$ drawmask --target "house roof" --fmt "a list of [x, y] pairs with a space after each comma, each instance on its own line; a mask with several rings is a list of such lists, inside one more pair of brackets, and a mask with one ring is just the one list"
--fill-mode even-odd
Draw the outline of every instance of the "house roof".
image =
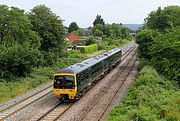
[[76, 41], [79, 41], [80, 39], [80, 37], [76, 34], [73, 32], [70, 33], [66, 36], [69, 42], [72, 43]]

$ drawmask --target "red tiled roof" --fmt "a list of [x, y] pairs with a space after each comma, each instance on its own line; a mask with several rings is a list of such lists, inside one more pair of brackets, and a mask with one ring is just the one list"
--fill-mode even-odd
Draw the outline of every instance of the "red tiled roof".
[[70, 43], [72, 43], [76, 41], [79, 41], [80, 39], [80, 37], [73, 32], [72, 32], [68, 34], [67, 37]]

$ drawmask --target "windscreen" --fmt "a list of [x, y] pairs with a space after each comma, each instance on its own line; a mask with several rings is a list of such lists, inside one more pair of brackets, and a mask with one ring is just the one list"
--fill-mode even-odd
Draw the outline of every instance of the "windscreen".
[[74, 87], [74, 76], [60, 75], [62, 76], [55, 76], [54, 81], [54, 88], [65, 89], [73, 89]]

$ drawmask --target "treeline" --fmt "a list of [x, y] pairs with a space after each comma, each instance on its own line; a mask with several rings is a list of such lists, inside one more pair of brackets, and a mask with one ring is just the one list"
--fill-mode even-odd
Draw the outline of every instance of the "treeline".
[[138, 34], [137, 35], [137, 42], [139, 45], [139, 49], [140, 57], [145, 60], [141, 62], [149, 63], [149, 65], [153, 65], [157, 70], [159, 72], [169, 79], [172, 80], [177, 80], [180, 84], [180, 7], [178, 6], [169, 6], [162, 9], [159, 6], [158, 10], [151, 12], [147, 18], [145, 19], [145, 23], [143, 29], [139, 30]]
[[[93, 26], [88, 27], [88, 30], [91, 31], [92, 34], [91, 35], [95, 37], [109, 38], [114, 39], [128, 39], [128, 40], [130, 39], [130, 35], [129, 31], [131, 31], [126, 27], [124, 26], [120, 23], [113, 23], [111, 24], [105, 23], [104, 19], [100, 16], [102, 15], [97, 15], [94, 21], [93, 22]], [[74, 32], [81, 36], [84, 36], [85, 34], [81, 28], [79, 28], [78, 24], [76, 22], [73, 22], [69, 25], [68, 30], [69, 34], [70, 32]]]
[[[80, 36], [84, 38], [85, 36], [86, 44], [87, 45], [94, 44], [94, 43], [98, 44], [99, 51], [101, 49], [108, 50], [118, 46], [120, 44], [124, 43], [124, 41], [131, 40], [130, 31], [127, 27], [124, 26], [120, 23], [115, 23], [109, 24], [105, 22], [101, 15], [97, 15], [94, 21], [93, 22], [93, 26], [88, 27], [88, 31], [89, 30], [91, 34], [87, 36], [86, 35], [83, 31], [83, 29], [81, 28], [79, 28], [78, 24], [76, 22], [72, 22], [69, 26], [68, 28], [68, 32], [74, 32]], [[101, 42], [97, 42], [96, 39], [99, 38], [100, 38]]]

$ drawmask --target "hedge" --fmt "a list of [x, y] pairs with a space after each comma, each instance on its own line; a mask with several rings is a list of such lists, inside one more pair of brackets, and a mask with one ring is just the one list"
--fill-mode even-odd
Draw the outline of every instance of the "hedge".
[[81, 53], [90, 53], [98, 51], [98, 45], [96, 44], [91, 44], [93, 45], [84, 46], [80, 48]]

